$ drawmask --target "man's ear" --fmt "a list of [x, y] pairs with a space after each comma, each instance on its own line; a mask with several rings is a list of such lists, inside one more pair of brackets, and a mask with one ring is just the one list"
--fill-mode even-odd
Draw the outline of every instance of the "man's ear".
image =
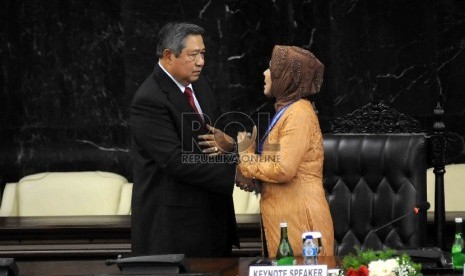
[[162, 54], [163, 59], [169, 63], [170, 65], [174, 57], [174, 53], [169, 49], [165, 49]]

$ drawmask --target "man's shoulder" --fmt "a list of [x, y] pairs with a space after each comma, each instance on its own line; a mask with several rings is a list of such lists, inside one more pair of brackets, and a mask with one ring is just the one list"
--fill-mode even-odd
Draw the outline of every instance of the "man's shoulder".
[[156, 76], [155, 72], [151, 72], [145, 79], [141, 84], [138, 89], [139, 90], [146, 88], [144, 87], [149, 87], [158, 86], [158, 81], [156, 80]]
[[156, 80], [155, 75], [153, 72], [147, 76], [145, 80], [141, 83], [135, 93], [135, 95], [141, 95], [146, 93], [149, 91], [159, 91], [160, 89], [158, 82]]
[[163, 97], [160, 89], [158, 84], [151, 73], [138, 88], [134, 94], [132, 98], [131, 105], [132, 107], [141, 105], [154, 104], [161, 101]]

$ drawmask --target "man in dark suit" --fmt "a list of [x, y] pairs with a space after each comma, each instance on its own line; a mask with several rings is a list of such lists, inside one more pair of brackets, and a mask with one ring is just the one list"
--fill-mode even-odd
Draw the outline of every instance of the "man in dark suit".
[[[183, 253], [190, 257], [213, 257], [230, 256], [233, 244], [238, 246], [234, 208], [232, 199], [235, 171], [235, 163], [225, 161], [232, 159], [217, 159], [234, 151], [234, 140], [220, 130], [210, 126], [221, 115], [213, 94], [205, 80], [199, 75], [204, 65], [205, 46], [202, 35], [205, 31], [197, 25], [183, 23], [169, 23], [160, 30], [157, 47], [157, 54], [159, 61], [153, 72], [144, 82], [136, 92], [131, 105], [130, 128], [132, 140], [132, 154], [134, 165], [132, 208], [132, 254], [137, 255]], [[188, 98], [187, 86], [194, 96]]]

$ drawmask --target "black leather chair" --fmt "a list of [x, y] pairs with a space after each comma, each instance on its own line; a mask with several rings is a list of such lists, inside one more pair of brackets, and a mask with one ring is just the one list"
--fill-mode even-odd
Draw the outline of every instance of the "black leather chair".
[[378, 230], [374, 230], [408, 213], [412, 213], [414, 207], [421, 203], [426, 201], [426, 192], [427, 148], [425, 135], [421, 134], [324, 134], [324, 185], [333, 219], [335, 234], [335, 254], [340, 256], [355, 252], [355, 248], [381, 250], [387, 248], [404, 249], [422, 246], [426, 237], [426, 213], [410, 214], [400, 220]]

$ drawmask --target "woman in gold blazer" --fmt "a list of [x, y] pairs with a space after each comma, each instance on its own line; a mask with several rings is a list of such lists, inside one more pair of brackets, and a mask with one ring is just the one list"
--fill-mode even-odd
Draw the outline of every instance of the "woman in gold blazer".
[[255, 143], [256, 127], [252, 137], [242, 132], [238, 134], [240, 162], [237, 168], [237, 176], [238, 186], [246, 190], [252, 190], [250, 182], [246, 182], [246, 178], [255, 179], [260, 182], [262, 224], [266, 239], [266, 244], [269, 257], [275, 257], [280, 239], [280, 222], [287, 222], [289, 239], [295, 255], [302, 255], [302, 233], [309, 231], [318, 231], [322, 233], [322, 242], [323, 246], [320, 255], [334, 255], [334, 238], [333, 223], [322, 182], [323, 158], [323, 147], [322, 136], [318, 120], [311, 103], [306, 97], [319, 91], [322, 81], [324, 66], [312, 53], [299, 47], [276, 45], [273, 50], [269, 68], [264, 72], [265, 80], [264, 92], [267, 96], [276, 98], [275, 108], [276, 114], [271, 122], [267, 132], [260, 140], [258, 144]]

